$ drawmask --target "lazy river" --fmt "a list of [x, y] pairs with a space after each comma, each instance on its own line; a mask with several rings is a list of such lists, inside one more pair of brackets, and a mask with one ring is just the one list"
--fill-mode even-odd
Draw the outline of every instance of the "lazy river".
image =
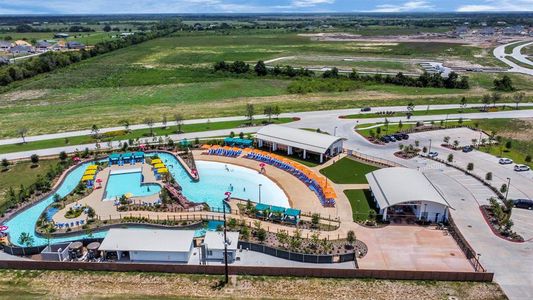
[[[280, 187], [268, 178], [254, 170], [234, 165], [214, 162], [200, 161], [196, 162], [200, 177], [200, 181], [194, 182], [189, 176], [187, 172], [175, 157], [168, 153], [156, 153], [167, 166], [174, 179], [182, 186], [184, 195], [193, 202], [206, 202], [211, 208], [222, 209], [224, 193], [230, 191], [233, 197], [258, 202], [259, 198], [259, 189], [261, 189], [261, 203], [285, 207], [289, 207], [288, 198]], [[18, 246], [18, 239], [22, 232], [28, 233], [34, 237], [34, 246], [47, 244], [47, 239], [35, 234], [35, 226], [39, 217], [53, 201], [53, 194], [34, 205], [22, 211], [5, 223], [9, 228], [10, 242]], [[87, 162], [78, 166], [69, 173], [59, 187], [56, 193], [63, 197], [72, 192], [79, 182], [88, 164]], [[87, 238], [87, 234], [81, 234], [59, 238], [51, 238], [50, 243], [56, 243]], [[95, 238], [104, 238], [107, 232], [103, 231], [91, 234]], [[206, 230], [198, 230], [198, 236]], [[136, 181], [131, 184], [138, 184]]]

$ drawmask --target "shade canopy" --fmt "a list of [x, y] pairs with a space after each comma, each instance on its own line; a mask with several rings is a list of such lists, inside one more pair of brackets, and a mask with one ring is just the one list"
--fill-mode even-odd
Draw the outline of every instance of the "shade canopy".
[[157, 171], [159, 174], [168, 173], [168, 169], [165, 167], [161, 168], [158, 168]]
[[154, 168], [158, 169], [163, 168], [165, 168], [165, 165], [162, 163], [156, 163], [158, 164], [154, 164]]
[[82, 177], [81, 181], [89, 181], [94, 180], [95, 176], [93, 175], [86, 175]]
[[89, 165], [86, 170], [97, 170], [98, 168], [98, 166], [96, 165]]
[[270, 207], [269, 205], [265, 205], [265, 204], [260, 203], [255, 206], [256, 210], [261, 211], [263, 211], [271, 208]]
[[285, 215], [295, 217], [297, 217], [301, 215], [301, 210], [291, 208], [287, 208], [285, 211]]
[[119, 160], [121, 156], [121, 155], [117, 153], [113, 153], [111, 154], [107, 157], [111, 160]]

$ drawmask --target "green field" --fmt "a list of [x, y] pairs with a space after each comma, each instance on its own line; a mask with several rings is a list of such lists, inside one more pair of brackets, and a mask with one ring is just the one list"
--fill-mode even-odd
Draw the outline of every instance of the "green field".
[[320, 170], [320, 173], [327, 177], [335, 183], [340, 184], [363, 184], [367, 183], [365, 175], [379, 168], [370, 165], [364, 164], [349, 158], [343, 158], [330, 166]]
[[371, 192], [368, 190], [345, 190], [344, 192], [348, 199], [350, 203], [352, 210], [353, 217], [353, 221], [359, 222], [363, 222], [367, 220], [372, 209], [377, 214], [379, 212], [375, 204], [372, 199]]
[[[77, 41], [82, 43], [86, 45], [93, 45], [99, 42], [110, 40], [119, 33], [113, 32], [108, 32], [110, 33], [99, 31], [101, 32], [95, 31], [97, 32], [80, 32], [82, 33], [74, 32], [67, 32], [70, 36], [64, 40], [69, 41]], [[27, 33], [7, 32], [0, 32], [0, 39], [10, 36], [14, 42], [14, 40], [24, 39], [28, 41], [41, 40], [59, 40], [54, 37], [54, 32], [31, 32]]]
[[329, 67], [336, 67], [340, 69], [354, 69], [357, 71], [375, 71], [398, 72], [421, 72], [420, 68], [413, 64], [401, 61], [387, 60], [382, 60], [376, 61], [372, 60], [366, 61], [347, 61], [343, 60], [343, 57], [318, 57], [298, 56], [292, 59], [285, 59], [278, 62], [277, 63], [290, 65], [294, 67], [321, 68], [326, 66]]
[[[447, 103], [463, 95], [474, 98], [480, 95], [480, 89], [491, 88], [492, 82], [491, 75], [479, 74], [477, 78], [482, 84], [473, 83], [474, 90], [454, 90], [435, 88], [420, 88], [373, 84], [363, 84], [358, 89], [345, 92], [325, 92], [304, 95], [290, 94], [287, 89], [292, 80], [287, 78], [259, 78], [253, 75], [228, 75], [212, 72], [210, 66], [218, 60], [232, 61], [238, 59], [253, 62], [282, 56], [301, 55], [363, 55], [402, 57], [429, 56], [466, 58], [472, 55], [476, 48], [455, 44], [431, 43], [390, 43], [371, 45], [359, 42], [320, 42], [292, 33], [283, 33], [272, 31], [237, 31], [227, 34], [212, 32], [181, 32], [169, 37], [160, 38], [98, 56], [56, 71], [13, 83], [9, 86], [0, 88], [0, 138], [16, 136], [17, 128], [28, 127], [30, 135], [85, 129], [96, 123], [99, 127], [115, 126], [119, 120], [126, 118], [132, 123], [141, 123], [147, 115], [159, 119], [181, 112], [187, 119], [242, 115], [246, 103], [254, 103], [258, 112], [267, 104], [277, 104], [285, 111], [296, 111], [349, 108], [367, 105], [401, 105], [410, 101], [422, 104]], [[533, 78], [517, 77], [516, 87], [530, 90]]]
[[5, 203], [4, 194], [12, 187], [16, 193], [21, 185], [28, 186], [33, 183], [34, 183], [38, 175], [44, 175], [48, 171], [49, 167], [57, 164], [60, 161], [56, 159], [48, 159], [46, 160], [40, 160], [38, 167], [32, 168], [31, 166], [31, 162], [27, 161], [15, 162], [14, 164], [10, 165], [7, 171], [0, 170], [0, 207]]
[[[65, 139], [63, 138], [46, 140], [15, 144], [5, 145], [0, 145], [0, 154], [5, 153], [43, 149], [65, 146], [88, 144], [97, 142], [92, 136], [77, 136]], [[182, 133], [189, 133], [214, 130], [230, 129], [244, 126], [250, 121], [226, 121], [219, 122], [192, 124], [185, 124], [181, 126]], [[139, 130], [133, 130], [129, 132], [121, 131], [117, 132], [110, 136], [103, 133], [104, 137], [100, 139], [100, 143], [104, 143], [109, 141], [134, 140], [142, 138], [151, 140], [150, 129], [143, 129]], [[166, 136], [176, 134], [177, 126], [170, 126], [166, 128], [153, 128], [153, 132], [154, 136]], [[294, 121], [290, 118], [271, 119], [271, 123], [280, 124]], [[265, 119], [254, 120], [254, 123], [259, 124], [268, 121]], [[239, 134], [238, 130], [235, 134]], [[167, 121], [172, 121], [172, 118]], [[155, 120], [156, 122], [162, 120]]]
[[527, 64], [518, 60], [511, 56], [506, 56], [507, 59], [520, 66], [521, 67], [528, 69], [533, 69], [533, 66], [529, 64]]

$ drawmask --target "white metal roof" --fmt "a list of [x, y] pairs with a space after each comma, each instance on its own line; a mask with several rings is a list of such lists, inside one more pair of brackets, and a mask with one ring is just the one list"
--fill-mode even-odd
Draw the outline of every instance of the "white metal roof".
[[402, 203], [416, 201], [427, 201], [441, 204], [445, 206], [450, 206], [441, 194], [422, 172], [412, 169], [397, 167], [378, 169], [365, 175], [367, 179], [373, 194], [381, 209]]
[[[224, 250], [224, 236], [223, 232], [219, 231], [207, 231], [203, 243], [207, 245], [207, 249], [216, 250]], [[226, 237], [228, 242], [227, 246], [228, 250], [236, 250], [237, 248], [238, 240], [239, 236], [239, 232], [226, 232]]]
[[189, 252], [194, 238], [195, 231], [191, 230], [174, 230], [154, 229], [112, 228], [108, 232], [101, 245], [98, 250], [105, 251], [133, 251], [164, 252]]
[[315, 132], [278, 125], [267, 125], [259, 130], [256, 135], [258, 139], [299, 148], [322, 154], [326, 152], [328, 148], [332, 146], [336, 142], [343, 139], [343, 138]]

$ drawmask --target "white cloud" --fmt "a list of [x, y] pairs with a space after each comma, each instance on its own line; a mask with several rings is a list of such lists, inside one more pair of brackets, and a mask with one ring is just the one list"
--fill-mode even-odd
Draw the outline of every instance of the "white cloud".
[[533, 11], [533, 0], [485, 0], [483, 4], [471, 5], [462, 5], [458, 7], [456, 11], [461, 12], [470, 12], [493, 11], [497, 11], [501, 12], [506, 11]]
[[336, 1], [334, 0], [293, 0], [291, 6], [294, 7], [312, 7], [317, 5], [326, 4], [332, 4]]
[[415, 1], [409, 1], [399, 5], [389, 4], [377, 5], [375, 9], [371, 10], [371, 12], [406, 12], [413, 11], [430, 10], [434, 9], [434, 5], [427, 1], [421, 0]]

